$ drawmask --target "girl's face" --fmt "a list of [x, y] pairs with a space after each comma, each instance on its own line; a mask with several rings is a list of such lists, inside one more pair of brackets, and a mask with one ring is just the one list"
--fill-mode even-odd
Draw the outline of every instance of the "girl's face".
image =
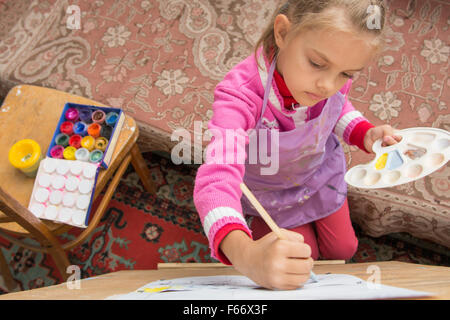
[[[297, 102], [304, 106], [312, 106], [320, 101], [333, 95], [344, 86], [346, 82], [367, 65], [373, 57], [374, 49], [368, 42], [372, 36], [337, 31], [333, 32], [321, 30], [311, 30], [301, 33], [289, 41], [281, 37], [286, 34], [281, 27], [281, 35], [275, 37], [279, 50], [277, 65], [278, 72], [282, 74], [288, 88]], [[275, 33], [278, 30], [275, 23]]]

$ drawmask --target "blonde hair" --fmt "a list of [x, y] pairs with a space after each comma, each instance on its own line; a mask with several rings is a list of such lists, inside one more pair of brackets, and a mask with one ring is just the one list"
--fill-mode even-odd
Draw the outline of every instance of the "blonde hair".
[[[301, 32], [308, 30], [315, 29], [337, 30], [349, 32], [358, 32], [367, 33], [375, 36], [371, 43], [378, 52], [382, 47], [384, 36], [385, 15], [386, 9], [382, 0], [289, 0], [278, 8], [266, 29], [255, 45], [255, 57], [258, 50], [262, 45], [264, 54], [271, 60], [278, 54], [278, 48], [275, 41], [274, 28], [274, 22], [277, 15], [284, 14], [291, 21], [292, 26], [287, 36], [290, 39]], [[374, 13], [378, 21], [374, 27], [371, 21], [374, 17]]]

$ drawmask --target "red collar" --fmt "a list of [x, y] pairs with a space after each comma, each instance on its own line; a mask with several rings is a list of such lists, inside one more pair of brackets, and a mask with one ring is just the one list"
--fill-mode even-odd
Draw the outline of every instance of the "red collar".
[[274, 71], [274, 78], [278, 89], [284, 101], [284, 105], [287, 110], [293, 110], [292, 105], [293, 104], [298, 104], [298, 103], [293, 97], [290, 91], [287, 87], [283, 77], [281, 74], [280, 75], [276, 69]]

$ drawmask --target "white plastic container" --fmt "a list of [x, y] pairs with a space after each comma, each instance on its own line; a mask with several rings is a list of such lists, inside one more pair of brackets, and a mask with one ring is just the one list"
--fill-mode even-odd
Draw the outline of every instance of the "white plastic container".
[[57, 222], [64, 223], [83, 228], [87, 227], [87, 223], [92, 202], [99, 165], [84, 161], [74, 160], [56, 159], [48, 157], [41, 161], [37, 174], [33, 191], [28, 208], [38, 218], [50, 220]]

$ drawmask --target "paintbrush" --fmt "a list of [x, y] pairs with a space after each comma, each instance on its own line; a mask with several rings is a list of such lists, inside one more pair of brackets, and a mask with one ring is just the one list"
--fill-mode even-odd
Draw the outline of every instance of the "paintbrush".
[[[242, 191], [261, 216], [266, 223], [273, 232], [277, 235], [279, 239], [286, 240], [288, 240], [286, 236], [281, 232], [281, 230], [266, 211], [255, 197], [253, 194], [244, 183], [240, 183], [240, 187]], [[318, 282], [317, 276], [311, 271], [310, 277], [314, 282]]]

